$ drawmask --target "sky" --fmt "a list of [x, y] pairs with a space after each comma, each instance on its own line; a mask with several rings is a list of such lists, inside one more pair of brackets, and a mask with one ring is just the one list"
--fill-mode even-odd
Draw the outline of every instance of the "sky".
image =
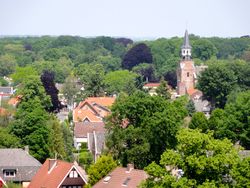
[[243, 35], [250, 35], [250, 0], [0, 0], [0, 35], [74, 35], [86, 37], [97, 36], [131, 37], [144, 38], [157, 38], [164, 37], [168, 38], [176, 36], [183, 36], [186, 28], [191, 33], [204, 37], [218, 36], [219, 37], [239, 37]]

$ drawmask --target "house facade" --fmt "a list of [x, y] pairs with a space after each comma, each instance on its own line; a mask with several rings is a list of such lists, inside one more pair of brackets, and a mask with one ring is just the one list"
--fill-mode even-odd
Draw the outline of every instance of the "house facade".
[[28, 188], [83, 188], [83, 186], [87, 184], [87, 180], [85, 171], [79, 166], [75, 163], [70, 163], [63, 161], [55, 159], [47, 159], [39, 170], [36, 174], [32, 179], [31, 183], [29, 184]]

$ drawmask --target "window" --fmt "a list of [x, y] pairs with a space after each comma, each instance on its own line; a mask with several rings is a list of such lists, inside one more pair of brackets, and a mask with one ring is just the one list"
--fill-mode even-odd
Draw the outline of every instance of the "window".
[[15, 177], [16, 173], [16, 170], [12, 169], [7, 169], [9, 170], [4, 170], [4, 176], [7, 177]]
[[189, 77], [189, 72], [187, 72], [187, 77]]
[[76, 170], [72, 170], [69, 175], [69, 178], [78, 178], [78, 174]]

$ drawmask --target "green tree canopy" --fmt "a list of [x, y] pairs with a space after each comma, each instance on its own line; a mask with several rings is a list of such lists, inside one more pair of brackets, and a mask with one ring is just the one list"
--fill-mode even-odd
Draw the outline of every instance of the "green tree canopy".
[[207, 99], [216, 107], [224, 108], [222, 107], [224, 107], [226, 103], [227, 95], [232, 91], [235, 86], [237, 82], [237, 78], [234, 73], [234, 72], [226, 68], [225, 65], [221, 64], [213, 64], [215, 65], [210, 65], [206, 70], [201, 73], [201, 75], [198, 80], [198, 89], [200, 89], [203, 93], [206, 98]]
[[76, 75], [80, 77], [81, 80], [84, 84], [84, 93], [88, 96], [100, 96], [104, 94], [104, 87], [103, 83], [104, 75], [104, 69], [102, 65], [100, 64], [80, 64], [75, 71]]
[[[149, 177], [142, 187], [210, 187], [233, 186], [235, 183], [233, 179], [232, 171], [236, 165], [240, 162], [238, 152], [230, 141], [226, 139], [222, 140], [218, 140], [214, 139], [211, 133], [206, 134], [202, 133], [198, 130], [185, 129], [181, 129], [177, 136], [178, 144], [176, 150], [171, 150], [167, 149], [162, 155], [159, 165], [153, 162], [148, 167], [144, 168], [149, 175]], [[174, 175], [174, 171], [178, 169], [184, 173], [178, 173]]]
[[133, 163], [136, 168], [142, 168], [154, 160], [159, 161], [161, 155], [166, 148], [173, 148], [176, 143], [176, 139], [175, 135], [183, 121], [183, 119], [187, 114], [184, 104], [178, 100], [172, 103], [159, 96], [153, 96], [140, 92], [136, 92], [130, 96], [120, 96], [112, 108], [112, 113], [107, 122], [108, 136], [107, 141], [107, 145], [115, 158], [120, 160], [122, 164]]
[[102, 155], [96, 162], [96, 163], [91, 165], [88, 170], [88, 176], [89, 174], [88, 182], [90, 185], [94, 185], [96, 183], [102, 178], [107, 175], [110, 171], [114, 169], [117, 165], [116, 163], [110, 155], [104, 156], [106, 155]]
[[[110, 94], [119, 94], [120, 92], [131, 93], [131, 90], [135, 90], [136, 88], [136, 79], [138, 76], [137, 74], [130, 72], [127, 70], [120, 70], [118, 71], [114, 71], [107, 74], [105, 76], [103, 81], [105, 85], [107, 93]], [[131, 86], [129, 92], [127, 89], [129, 85]]]

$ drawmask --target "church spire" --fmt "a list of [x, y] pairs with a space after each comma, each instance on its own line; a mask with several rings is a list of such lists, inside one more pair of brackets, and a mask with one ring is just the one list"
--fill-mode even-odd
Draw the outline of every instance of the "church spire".
[[191, 48], [192, 48], [189, 42], [189, 40], [188, 31], [186, 30], [185, 32], [183, 44], [181, 47], [181, 50], [182, 58], [187, 60], [190, 59], [191, 59]]

